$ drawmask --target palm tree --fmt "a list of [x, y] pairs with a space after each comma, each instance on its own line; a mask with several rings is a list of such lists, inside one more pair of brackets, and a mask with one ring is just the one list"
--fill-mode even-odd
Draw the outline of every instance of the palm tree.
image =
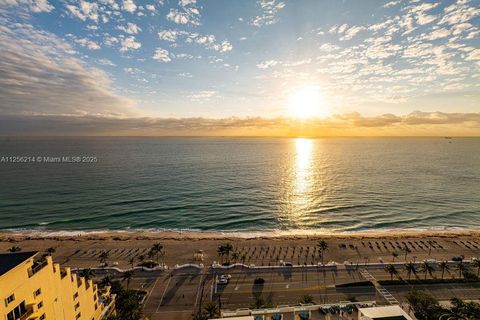
[[147, 253], [147, 257], [151, 260], [154, 258], [156, 253], [155, 252], [153, 249], [150, 249]]
[[441, 270], [442, 272], [442, 276], [441, 274], [442, 279], [444, 278], [444, 274], [446, 270], [448, 273], [450, 268], [447, 261], [443, 261], [439, 263], [438, 266]]
[[409, 262], [405, 264], [405, 269], [407, 273], [408, 279], [409, 281], [410, 279], [412, 274], [416, 275], [417, 271], [415, 267], [415, 264], [411, 262]]
[[465, 263], [461, 262], [459, 263], [455, 266], [455, 268], [459, 273], [459, 278], [463, 277], [462, 276], [462, 275], [466, 269]]
[[230, 262], [229, 259], [230, 254], [233, 250], [234, 249], [232, 245], [233, 244], [231, 244], [227, 242], [227, 243], [224, 244], [225, 255], [227, 256], [227, 262]]
[[396, 252], [392, 252], [392, 256], [393, 258], [392, 262], [395, 262], [395, 260], [398, 256], [398, 253]]
[[236, 251], [235, 250], [232, 254], [232, 259], [234, 263], [236, 262], [239, 257], [239, 253]]
[[128, 262], [130, 265], [132, 269], [133, 269], [135, 261], [135, 257], [131, 257]]
[[243, 264], [245, 264], [245, 262], [247, 258], [246, 254], [242, 254], [242, 256], [240, 258]]
[[217, 249], [217, 253], [221, 259], [221, 264], [223, 265], [224, 258], [223, 258], [225, 254], [225, 247], [224, 245], [220, 245]]
[[205, 305], [204, 309], [207, 316], [207, 319], [217, 318], [220, 314], [220, 311], [218, 306], [215, 302], [211, 302], [206, 305]]
[[162, 258], [164, 254], [164, 250], [163, 245], [162, 245], [159, 243], [155, 243], [152, 247], [150, 251], [156, 256], [156, 261], [158, 264], [159, 260], [159, 256], [162, 256]]
[[434, 270], [435, 270], [433, 266], [426, 261], [423, 261], [423, 262], [421, 266], [421, 271], [424, 272], [424, 279], [426, 280], [428, 273], [431, 277]]
[[310, 304], [314, 302], [313, 297], [313, 296], [309, 294], [306, 294], [301, 297], [300, 302], [302, 304]]
[[8, 251], [12, 253], [21, 251], [21, 248], [18, 246], [13, 246], [9, 248]]
[[112, 279], [113, 278], [109, 275], [106, 275], [99, 283], [100, 286], [103, 287], [110, 285], [111, 285]]
[[406, 262], [407, 259], [408, 252], [409, 254], [411, 251], [406, 244], [403, 249], [403, 251], [405, 252], [405, 256], [404, 258]]
[[104, 251], [99, 255], [100, 261], [101, 264], [105, 264], [106, 265], [108, 257], [109, 257], [109, 255], [108, 251]]
[[92, 269], [88, 268], [84, 269], [82, 269], [82, 270], [79, 274], [80, 276], [84, 278], [88, 281], [88, 280], [92, 279], [93, 276], [95, 276], [94, 271]]
[[129, 289], [129, 285], [134, 273], [132, 272], [134, 271], [127, 270], [129, 271], [125, 271], [122, 276], [122, 281], [127, 281], [127, 285], [126, 287], [128, 291]]
[[384, 270], [388, 273], [390, 274], [391, 278], [391, 280], [393, 280], [393, 276], [396, 275], [398, 275], [398, 271], [397, 270], [393, 264], [388, 264], [390, 265], [385, 266]]
[[324, 240], [320, 240], [317, 245], [319, 252], [319, 254], [322, 260], [322, 265], [324, 265], [324, 254], [327, 249], [328, 249], [328, 245], [326, 241]]
[[55, 252], [55, 249], [52, 247], [50, 247], [46, 249], [46, 253], [50, 256]]
[[472, 262], [472, 266], [476, 268], [477, 268], [477, 278], [480, 274], [480, 260], [476, 259], [475, 258]]

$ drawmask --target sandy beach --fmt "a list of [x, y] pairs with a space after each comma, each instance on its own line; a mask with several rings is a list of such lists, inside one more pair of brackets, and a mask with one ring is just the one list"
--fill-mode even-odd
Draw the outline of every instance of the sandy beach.
[[[443, 260], [462, 255], [467, 259], [480, 256], [480, 230], [454, 230], [444, 231], [408, 230], [403, 232], [396, 230], [379, 232], [315, 234], [266, 234], [244, 233], [198, 232], [177, 232], [173, 231], [157, 232], [71, 232], [67, 233], [51, 232], [0, 232], [0, 250], [4, 251], [13, 246], [17, 246], [24, 250], [36, 250], [44, 253], [50, 247], [55, 248], [54, 259], [63, 265], [82, 268], [99, 266], [101, 253], [106, 250], [109, 254], [108, 263], [123, 268], [129, 268], [132, 257], [136, 265], [142, 256], [146, 258], [149, 250], [154, 243], [161, 243], [165, 250], [164, 263], [171, 267], [177, 264], [192, 263], [201, 263], [208, 265], [215, 261], [222, 261], [217, 252], [218, 245], [230, 242], [234, 248], [230, 257], [231, 261], [257, 265], [278, 265], [282, 260], [296, 264], [316, 264], [322, 260], [316, 247], [319, 240], [326, 240], [328, 248], [324, 256], [324, 262], [334, 261], [341, 263], [348, 260], [353, 263], [376, 262], [406, 261], [429, 259]], [[197, 254], [200, 250], [204, 253], [202, 261]]]

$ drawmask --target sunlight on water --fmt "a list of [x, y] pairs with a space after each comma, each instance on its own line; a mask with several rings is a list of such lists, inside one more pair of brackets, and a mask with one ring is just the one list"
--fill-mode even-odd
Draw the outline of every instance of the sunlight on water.
[[306, 205], [310, 201], [308, 193], [311, 187], [312, 181], [312, 154], [313, 144], [312, 140], [308, 139], [301, 138], [297, 138], [295, 141], [296, 158], [295, 165], [295, 173], [294, 194], [296, 194], [298, 198], [298, 204]]
[[286, 210], [284, 218], [287, 225], [299, 227], [304, 224], [305, 215], [314, 202], [312, 195], [312, 189], [314, 182], [312, 162], [312, 157], [314, 146], [313, 139], [298, 138], [293, 141], [293, 155], [291, 165], [291, 170], [290, 181], [286, 195]]

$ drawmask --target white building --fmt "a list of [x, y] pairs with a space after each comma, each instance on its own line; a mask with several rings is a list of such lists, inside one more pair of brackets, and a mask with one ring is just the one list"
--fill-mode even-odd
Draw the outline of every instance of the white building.
[[358, 320], [413, 320], [413, 318], [408, 315], [400, 306], [394, 305], [396, 306], [386, 306], [366, 308], [360, 308], [358, 314]]

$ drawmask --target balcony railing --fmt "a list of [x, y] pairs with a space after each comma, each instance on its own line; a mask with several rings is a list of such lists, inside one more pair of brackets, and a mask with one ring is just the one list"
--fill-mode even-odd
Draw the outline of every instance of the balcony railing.
[[34, 313], [33, 306], [34, 305], [28, 305], [27, 308], [24, 313], [20, 316], [19, 320], [26, 320]]
[[44, 260], [40, 260], [34, 261], [34, 262], [31, 268], [28, 272], [29, 276], [30, 277], [31, 277], [48, 265], [48, 261], [46, 259]]

